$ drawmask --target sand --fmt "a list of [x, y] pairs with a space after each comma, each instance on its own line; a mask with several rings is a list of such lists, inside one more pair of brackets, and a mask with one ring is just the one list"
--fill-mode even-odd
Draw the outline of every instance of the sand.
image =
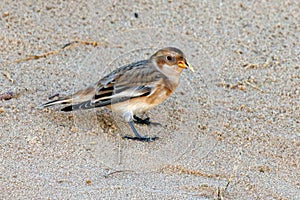
[[[0, 26], [0, 117], [1, 121], [0, 130], [0, 199], [299, 199], [300, 195], [300, 65], [299, 1], [191, 1], [184, 3], [169, 1], [153, 1], [148, 3], [108, 1], [90, 1], [86, 3], [79, 1], [37, 2], [27, 1], [1, 1]], [[156, 142], [146, 143], [121, 139], [125, 135], [132, 135], [130, 129], [111, 111], [103, 109], [65, 113], [59, 111], [59, 107], [40, 109], [39, 105], [47, 101], [48, 97], [55, 94], [65, 95], [94, 83], [105, 74], [122, 65], [147, 58], [157, 50], [167, 46], [174, 46], [183, 50], [196, 72], [183, 72], [180, 86], [166, 102], [150, 111], [149, 115], [153, 121], [160, 122], [162, 126], [139, 126], [138, 130], [144, 135], [160, 137]], [[74, 41], [78, 41], [63, 49], [64, 45]]]

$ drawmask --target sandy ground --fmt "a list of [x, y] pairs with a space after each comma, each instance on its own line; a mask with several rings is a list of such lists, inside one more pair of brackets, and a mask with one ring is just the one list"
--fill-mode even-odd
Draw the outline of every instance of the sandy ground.
[[[271, 2], [249, 1], [191, 1], [185, 4], [168, 1], [154, 1], [149, 3], [100, 1], [86, 3], [62, 1], [0, 1], [0, 91], [2, 100], [0, 104], [0, 160], [0, 199], [299, 199], [300, 195], [300, 56], [299, 1], [275, 1]], [[49, 96], [57, 93], [64, 95], [94, 83], [102, 76], [120, 65], [147, 58], [158, 49], [167, 46], [175, 46], [183, 50], [197, 72], [193, 74], [187, 71], [183, 73], [180, 87], [170, 99], [149, 113], [153, 120], [162, 123], [162, 127], [137, 127], [143, 135], [160, 136], [159, 140], [149, 143], [125, 140], [120, 136], [132, 134], [128, 127], [109, 111], [104, 109], [66, 113], [59, 112], [59, 107], [47, 109], [38, 108]], [[94, 45], [74, 44], [62, 50], [63, 45], [73, 41], [95, 41]], [[13, 92], [11, 100], [7, 92]]]

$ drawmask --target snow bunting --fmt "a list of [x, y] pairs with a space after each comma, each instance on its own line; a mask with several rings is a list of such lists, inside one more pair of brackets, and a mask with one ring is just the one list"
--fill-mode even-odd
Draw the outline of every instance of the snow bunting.
[[71, 104], [61, 109], [61, 110], [66, 112], [81, 109], [88, 109], [105, 106], [120, 114], [129, 125], [136, 137], [125, 136], [124, 138], [142, 141], [153, 141], [158, 137], [142, 137], [136, 129], [133, 123], [150, 124], [149, 118], [141, 119], [135, 115], [143, 113], [161, 103], [170, 96], [179, 84], [180, 76], [182, 70], [188, 68], [192, 71], [194, 71], [192, 67], [187, 61], [182, 51], [173, 47], [167, 47], [159, 50], [148, 59], [126, 65], [115, 70], [101, 79], [95, 84], [85, 89], [79, 91], [69, 96], [59, 98], [48, 102], [42, 105], [44, 107], [52, 106], [58, 104]]

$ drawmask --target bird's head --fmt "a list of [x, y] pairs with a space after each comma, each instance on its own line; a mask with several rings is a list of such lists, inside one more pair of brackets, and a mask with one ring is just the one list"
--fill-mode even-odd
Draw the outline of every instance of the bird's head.
[[172, 47], [168, 47], [159, 50], [153, 55], [151, 56], [150, 60], [155, 64], [159, 71], [168, 76], [169, 75], [179, 75], [183, 70], [187, 68], [194, 72], [193, 67], [187, 61], [182, 51], [176, 48]]

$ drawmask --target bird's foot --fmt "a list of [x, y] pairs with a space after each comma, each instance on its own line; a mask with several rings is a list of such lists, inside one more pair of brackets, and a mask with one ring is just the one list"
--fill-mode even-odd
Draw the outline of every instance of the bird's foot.
[[136, 140], [137, 141], [146, 142], [150, 142], [154, 141], [160, 137], [135, 137], [127, 136], [123, 136], [123, 139]]
[[134, 122], [134, 123], [144, 125], [150, 126], [148, 125], [163, 126], [159, 123], [153, 122], [150, 122], [150, 118], [148, 117], [144, 119], [141, 118], [135, 115], [133, 116]]

